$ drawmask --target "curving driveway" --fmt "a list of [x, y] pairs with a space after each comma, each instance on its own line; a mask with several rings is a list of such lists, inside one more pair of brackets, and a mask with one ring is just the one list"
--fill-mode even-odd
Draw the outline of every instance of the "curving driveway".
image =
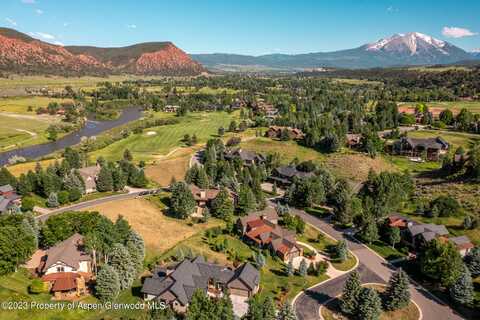
[[[347, 241], [349, 248], [358, 258], [360, 263], [356, 271], [360, 272], [362, 283], [371, 282], [386, 283], [396, 268], [392, 266], [382, 258], [362, 244], [358, 242], [346, 238], [342, 231], [335, 230], [327, 220], [317, 218], [308, 214], [301, 210], [291, 208], [291, 213], [300, 216], [308, 223], [316, 227], [337, 240], [343, 239]], [[294, 306], [299, 320], [307, 320], [320, 319], [319, 313], [319, 309], [322, 304], [341, 293], [348, 274], [327, 281], [302, 293], [294, 302]], [[412, 284], [410, 289], [412, 298], [421, 310], [424, 320], [455, 320], [463, 319], [459, 314], [433, 296], [426, 290], [420, 286]]]

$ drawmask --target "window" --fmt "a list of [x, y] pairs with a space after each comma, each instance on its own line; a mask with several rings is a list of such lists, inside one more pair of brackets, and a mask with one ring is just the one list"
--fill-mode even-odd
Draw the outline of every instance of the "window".
[[60, 266], [56, 268], [57, 272], [64, 272], [65, 270], [63, 266]]

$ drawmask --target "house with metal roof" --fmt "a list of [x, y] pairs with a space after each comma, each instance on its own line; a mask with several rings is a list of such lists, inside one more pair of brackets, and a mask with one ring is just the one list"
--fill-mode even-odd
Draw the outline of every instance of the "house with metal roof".
[[446, 154], [449, 148], [449, 143], [440, 137], [432, 138], [417, 138], [403, 137], [394, 143], [393, 149], [395, 153], [402, 155], [406, 155], [412, 157], [420, 157], [425, 155], [427, 160], [433, 161], [437, 161], [441, 155]]
[[286, 166], [281, 166], [273, 169], [271, 176], [268, 178], [272, 181], [281, 185], [289, 185], [296, 179], [304, 179], [309, 178], [315, 176], [315, 172], [306, 172], [298, 170], [295, 165], [284, 165]]
[[248, 299], [258, 292], [260, 280], [260, 274], [258, 270], [250, 264], [246, 263], [235, 269], [220, 265], [207, 262], [203, 257], [199, 256], [193, 259], [186, 259], [176, 264], [163, 267], [159, 267], [154, 270], [152, 276], [145, 279], [141, 291], [146, 301], [154, 300], [166, 303], [172, 307], [176, 312], [182, 313], [186, 312], [193, 295], [196, 290], [202, 290], [212, 298], [219, 298], [228, 292], [229, 296], [238, 296]]

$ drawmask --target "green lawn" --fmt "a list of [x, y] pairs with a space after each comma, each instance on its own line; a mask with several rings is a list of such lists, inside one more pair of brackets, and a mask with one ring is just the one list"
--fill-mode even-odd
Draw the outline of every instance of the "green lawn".
[[[480, 113], [480, 102], [478, 101], [438, 101], [433, 102], [427, 102], [426, 105], [430, 108], [442, 108], [442, 109], [446, 108], [450, 109], [454, 112], [458, 112], [462, 109], [465, 108], [469, 110], [470, 112], [475, 113]], [[410, 106], [415, 107], [415, 103], [401, 103], [398, 105]]]
[[480, 136], [476, 134], [467, 133], [463, 132], [458, 132], [443, 130], [418, 130], [416, 131], [412, 131], [408, 132], [408, 136], [414, 138], [434, 138], [439, 136], [445, 139], [451, 146], [454, 151], [457, 147], [461, 146], [466, 149], [474, 142], [480, 142]]
[[45, 132], [46, 128], [53, 122], [50, 118], [39, 118], [39, 119], [8, 116], [4, 115], [0, 115], [0, 152], [26, 146], [48, 142]]
[[371, 244], [367, 244], [367, 246], [373, 250], [385, 259], [388, 260], [392, 260], [405, 257], [405, 254], [401, 252], [395, 248], [393, 248], [389, 245], [388, 245], [381, 241], [376, 241]]
[[105, 148], [95, 151], [89, 155], [94, 159], [101, 156], [108, 160], [119, 160], [122, 156], [125, 149], [129, 149], [132, 153], [136, 161], [143, 160], [150, 160], [163, 155], [167, 154], [176, 147], [186, 146], [182, 141], [185, 134], [196, 135], [199, 143], [204, 143], [209, 139], [215, 136], [220, 126], [227, 128], [232, 119], [237, 119], [237, 113], [231, 114], [224, 112], [213, 112], [209, 113], [192, 113], [181, 119], [181, 123], [145, 129], [143, 133], [139, 134], [133, 134], [127, 138], [116, 142]]
[[[0, 112], [8, 112], [22, 114], [26, 114], [35, 115], [35, 108], [42, 107], [46, 108], [50, 102], [55, 102], [59, 103], [66, 102], [71, 102], [71, 99], [66, 99], [43, 97], [36, 96], [32, 97], [31, 96], [27, 97], [22, 97], [0, 98]], [[32, 106], [32, 111], [28, 111], [28, 107]]]

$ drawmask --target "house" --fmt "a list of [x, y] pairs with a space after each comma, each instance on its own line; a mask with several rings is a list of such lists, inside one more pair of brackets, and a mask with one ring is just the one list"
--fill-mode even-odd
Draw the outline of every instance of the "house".
[[78, 169], [78, 171], [83, 180], [85, 184], [85, 191], [87, 194], [90, 193], [97, 191], [96, 186], [96, 181], [101, 169], [101, 167], [97, 165], [95, 166], [86, 167]]
[[447, 239], [452, 242], [454, 244], [461, 255], [464, 256], [472, 249], [474, 248], [474, 245], [467, 236], [460, 236], [456, 237], [451, 237]]
[[21, 205], [21, 196], [17, 194], [11, 185], [7, 184], [7, 185], [0, 186], [0, 214], [7, 212], [10, 208], [14, 208], [16, 205], [17, 207]]
[[289, 139], [295, 140], [299, 140], [303, 139], [305, 135], [304, 134], [301, 129], [288, 127], [274, 126], [270, 126], [265, 135], [270, 138], [273, 139], [279, 139], [282, 137], [282, 133], [284, 132], [288, 135]]
[[52, 247], [45, 251], [39, 251], [44, 254], [40, 258], [39, 264], [36, 268], [36, 274], [41, 277], [42, 281], [47, 282], [51, 291], [54, 295], [56, 299], [67, 299], [84, 295], [87, 291], [87, 284], [92, 278], [92, 258], [86, 251], [84, 245], [84, 237], [77, 233], [67, 239]]
[[228, 292], [229, 296], [237, 296], [247, 299], [253, 296], [258, 292], [260, 280], [260, 272], [250, 264], [246, 263], [234, 270], [225, 266], [207, 262], [200, 256], [190, 260], [186, 259], [177, 264], [164, 267], [157, 267], [154, 271], [152, 276], [145, 279], [141, 291], [146, 301], [155, 300], [166, 303], [172, 307], [176, 312], [181, 313], [186, 312], [194, 292], [199, 289], [203, 291], [212, 298], [219, 298]]
[[164, 112], [174, 113], [178, 112], [177, 111], [180, 107], [176, 105], [166, 105], [163, 109]]
[[462, 256], [466, 255], [474, 246], [474, 245], [467, 236], [449, 237], [449, 232], [444, 225], [426, 224], [419, 223], [400, 215], [390, 215], [387, 220], [387, 224], [391, 227], [395, 227], [400, 229], [402, 241], [413, 249], [417, 250], [422, 246], [434, 239], [438, 239], [445, 242], [448, 241], [452, 242]]
[[306, 172], [298, 170], [295, 165], [287, 165], [285, 166], [281, 166], [273, 169], [272, 174], [269, 178], [274, 182], [278, 183], [281, 185], [289, 185], [296, 179], [302, 179], [309, 178], [315, 176], [315, 172]]
[[203, 217], [203, 213], [206, 208], [211, 206], [212, 201], [216, 198], [220, 191], [219, 189], [202, 189], [193, 184], [190, 184], [189, 187], [196, 203], [195, 213], [192, 215], [198, 217]]
[[257, 246], [260, 248], [268, 248], [275, 254], [285, 262], [287, 262], [296, 257], [303, 256], [303, 248], [296, 244], [296, 235], [294, 231], [288, 230], [283, 228], [278, 225], [278, 216], [270, 211], [264, 211], [249, 215], [249, 216], [241, 218], [237, 221], [237, 226], [241, 232], [245, 241]]
[[245, 166], [257, 165], [265, 162], [265, 157], [261, 154], [259, 154], [253, 151], [245, 150], [240, 148], [235, 150], [226, 152], [224, 156], [226, 160], [240, 159]]
[[418, 138], [402, 137], [400, 140], [396, 141], [393, 147], [394, 152], [401, 155], [407, 155], [411, 157], [419, 157], [425, 155], [426, 159], [432, 161], [437, 161], [441, 155], [446, 154], [449, 148], [449, 143], [440, 137], [434, 138]]

